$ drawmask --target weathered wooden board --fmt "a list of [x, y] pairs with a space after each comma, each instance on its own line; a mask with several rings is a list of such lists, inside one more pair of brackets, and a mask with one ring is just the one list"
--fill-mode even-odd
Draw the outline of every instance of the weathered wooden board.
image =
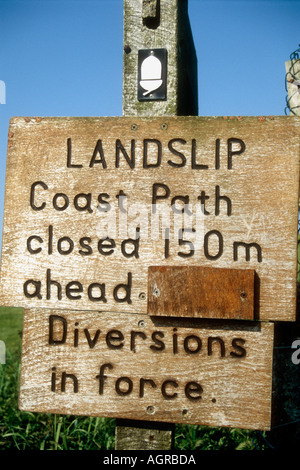
[[248, 320], [254, 320], [255, 270], [216, 268], [193, 266], [163, 266], [161, 267], [149, 267], [148, 286], [148, 314], [155, 316], [172, 316], [179, 317], [183, 316], [190, 317]]
[[294, 320], [296, 299], [297, 241], [299, 171], [299, 118], [283, 117], [204, 118], [200, 117], [116, 118], [12, 118], [9, 129], [0, 300], [2, 305], [27, 307], [66, 308], [147, 313], [147, 283], [149, 266], [196, 266], [256, 270], [260, 288], [255, 298], [255, 315], [258, 320]]
[[101, 313], [97, 312], [32, 309], [24, 311], [24, 319], [19, 408], [28, 411], [101, 416], [139, 420], [225, 426], [255, 429], [269, 429], [271, 416], [273, 324], [268, 322], [230, 321], [226, 325], [218, 320], [160, 318], [143, 315]]

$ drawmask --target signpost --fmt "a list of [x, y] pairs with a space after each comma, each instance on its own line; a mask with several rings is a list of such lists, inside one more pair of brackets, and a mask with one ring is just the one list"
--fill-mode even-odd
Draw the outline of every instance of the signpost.
[[123, 117], [74, 118], [16, 117], [11, 119], [9, 131], [0, 295], [1, 305], [25, 307], [19, 407], [24, 410], [112, 417], [117, 418], [116, 449], [170, 449], [172, 428], [175, 423], [197, 424], [267, 430], [271, 428], [274, 330], [274, 322], [290, 323], [296, 320], [297, 235], [299, 182], [299, 119], [294, 117], [197, 117], [195, 57], [187, 13], [187, 1], [124, 0], [124, 66]]

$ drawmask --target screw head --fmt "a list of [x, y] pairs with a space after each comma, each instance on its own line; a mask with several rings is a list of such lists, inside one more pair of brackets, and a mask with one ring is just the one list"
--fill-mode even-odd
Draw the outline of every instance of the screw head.
[[146, 410], [147, 414], [154, 414], [155, 412], [155, 407], [153, 406], [148, 406]]

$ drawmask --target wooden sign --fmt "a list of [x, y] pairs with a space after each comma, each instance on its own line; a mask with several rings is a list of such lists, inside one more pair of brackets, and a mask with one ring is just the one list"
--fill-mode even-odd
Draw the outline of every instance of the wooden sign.
[[299, 167], [299, 118], [283, 117], [245, 117], [241, 118], [183, 117], [139, 118], [134, 117], [106, 118], [12, 118], [9, 129], [0, 300], [2, 305], [9, 306], [96, 310], [146, 314], [148, 298], [147, 287], [149, 266], [189, 266], [254, 270], [258, 280], [254, 303], [254, 318], [261, 320], [295, 320]]
[[121, 418], [139, 420], [235, 427], [253, 429], [270, 429], [271, 415], [273, 324], [268, 322], [230, 321], [226, 324], [217, 320], [163, 318], [121, 313], [32, 309], [24, 311], [24, 319], [19, 408], [26, 411]]

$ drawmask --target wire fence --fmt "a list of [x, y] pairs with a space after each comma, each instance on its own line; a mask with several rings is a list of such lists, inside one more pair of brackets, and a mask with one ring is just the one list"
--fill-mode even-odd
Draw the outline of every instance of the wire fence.
[[[290, 54], [289, 68], [286, 72], [285, 78], [286, 100], [285, 114], [296, 115], [300, 116], [300, 106], [295, 102], [299, 102], [299, 100], [295, 100], [297, 94], [300, 93], [300, 78], [300, 43], [299, 48]], [[300, 201], [299, 199], [298, 218], [298, 251], [297, 282], [297, 287], [299, 298], [300, 296]], [[288, 84], [296, 84], [293, 88]]]
[[300, 115], [300, 106], [294, 104], [294, 99], [296, 94], [300, 93], [300, 86], [294, 86], [294, 90], [291, 92], [290, 86], [288, 89], [288, 83], [299, 82], [300, 84], [300, 43], [299, 48], [293, 52], [290, 56], [290, 65], [288, 70], [285, 76], [285, 88], [287, 93], [286, 97], [286, 101], [285, 114]]

